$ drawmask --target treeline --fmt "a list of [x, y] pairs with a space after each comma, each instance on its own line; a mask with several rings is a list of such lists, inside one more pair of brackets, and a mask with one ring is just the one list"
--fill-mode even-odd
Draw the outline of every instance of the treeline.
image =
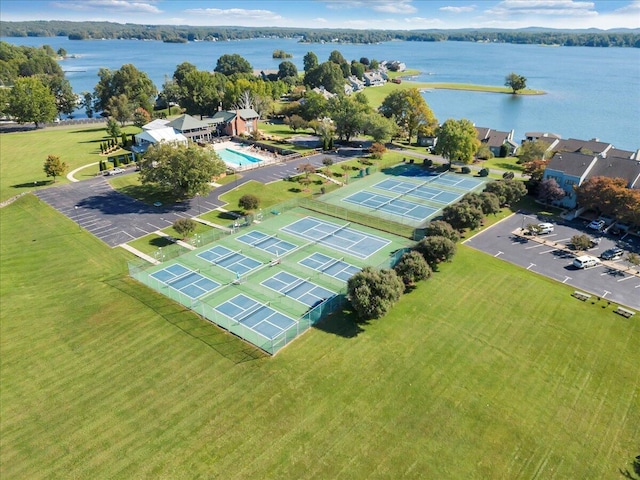
[[395, 40], [431, 42], [442, 41], [487, 42], [565, 46], [614, 47], [631, 47], [640, 48], [640, 34], [637, 29], [614, 31], [510, 30], [421, 30], [405, 31], [383, 30], [319, 29], [264, 27], [215, 27], [123, 24], [107, 22], [36, 21], [14, 22], [0, 22], [0, 27], [4, 36], [17, 37], [42, 37], [65, 36], [73, 40], [92, 39], [131, 39], [173, 41], [219, 41], [274, 37], [279, 38], [298, 38], [300, 42], [311, 43], [349, 43], [370, 44]]

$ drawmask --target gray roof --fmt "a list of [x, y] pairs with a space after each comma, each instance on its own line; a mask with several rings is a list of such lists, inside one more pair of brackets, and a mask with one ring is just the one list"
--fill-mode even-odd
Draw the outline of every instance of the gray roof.
[[565, 175], [569, 175], [580, 178], [585, 174], [592, 164], [596, 157], [593, 155], [586, 155], [581, 153], [569, 152], [562, 152], [560, 153], [556, 153], [550, 160], [546, 168], [564, 173]]
[[613, 146], [609, 143], [601, 142], [597, 139], [587, 140], [582, 140], [570, 138], [568, 139], [560, 139], [557, 144], [553, 146], [553, 150], [559, 152], [559, 151], [566, 152], [578, 152], [582, 150], [584, 152], [590, 152], [594, 154], [605, 152]]
[[168, 125], [176, 129], [177, 131], [182, 132], [193, 130], [207, 129], [210, 126], [205, 122], [195, 118], [187, 114], [183, 114], [175, 119], [168, 123]]
[[507, 142], [512, 143], [510, 139], [511, 132], [507, 132], [499, 131], [484, 127], [475, 127], [477, 132], [477, 137], [481, 142], [486, 144], [490, 147], [500, 147]]
[[588, 174], [587, 179], [598, 176], [602, 176], [612, 178], [623, 178], [627, 183], [627, 187], [632, 188], [640, 189], [640, 161], [629, 158], [629, 156], [616, 156], [608, 154], [604, 157], [598, 157], [597, 163]]
[[219, 123], [223, 122], [226, 123], [230, 121], [237, 115], [241, 117], [242, 119], [247, 120], [259, 119], [259, 115], [254, 109], [248, 108], [250, 109], [241, 109], [230, 111], [219, 111], [215, 113], [211, 119], [210, 123]]

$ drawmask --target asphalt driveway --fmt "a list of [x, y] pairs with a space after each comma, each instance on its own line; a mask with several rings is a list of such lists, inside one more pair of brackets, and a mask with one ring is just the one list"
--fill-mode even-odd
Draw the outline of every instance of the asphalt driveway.
[[297, 166], [303, 163], [310, 163], [317, 167], [321, 167], [323, 158], [331, 156], [335, 163], [346, 160], [347, 156], [320, 154], [311, 156], [244, 172], [238, 182], [233, 182], [215, 189], [206, 197], [197, 197], [186, 202], [168, 206], [154, 207], [138, 201], [113, 189], [107, 181], [108, 177], [98, 177], [73, 183], [55, 186], [34, 192], [40, 199], [53, 207], [110, 246], [114, 247], [170, 226], [179, 218], [190, 218], [224, 205], [219, 196], [250, 180], [266, 183], [283, 179], [298, 174]]

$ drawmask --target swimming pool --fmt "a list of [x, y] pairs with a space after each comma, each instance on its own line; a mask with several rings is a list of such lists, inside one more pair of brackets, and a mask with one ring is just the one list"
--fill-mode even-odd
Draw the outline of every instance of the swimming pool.
[[218, 150], [216, 152], [225, 163], [238, 167], [244, 165], [263, 162], [264, 160], [239, 151], [226, 148]]

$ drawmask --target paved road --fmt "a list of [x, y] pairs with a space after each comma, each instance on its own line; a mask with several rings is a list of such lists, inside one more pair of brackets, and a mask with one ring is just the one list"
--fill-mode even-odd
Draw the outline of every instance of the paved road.
[[250, 180], [266, 183], [279, 180], [297, 174], [296, 166], [308, 162], [318, 167], [322, 166], [322, 160], [330, 155], [335, 163], [346, 160], [347, 156], [319, 154], [312, 156], [244, 172], [238, 182], [233, 182], [215, 189], [207, 197], [198, 197], [175, 205], [159, 207], [150, 206], [122, 194], [112, 188], [104, 176], [69, 184], [62, 185], [36, 191], [36, 195], [88, 231], [112, 247], [125, 243], [171, 225], [179, 218], [190, 218], [222, 206], [224, 202], [220, 200], [219, 196]]
[[[530, 223], [536, 223], [541, 220], [522, 214], [515, 214], [464, 242], [465, 244], [504, 260], [574, 287], [580, 290], [635, 309], [640, 309], [640, 278], [625, 272], [626, 268], [631, 266], [623, 259], [617, 260], [611, 264], [622, 268], [613, 268], [604, 263], [597, 267], [581, 270], [571, 265], [575, 255], [553, 245], [540, 243], [530, 240], [523, 240], [514, 236], [512, 232]], [[558, 247], [567, 245], [571, 237], [578, 234], [593, 234], [578, 223], [555, 225], [554, 232], [543, 237], [550, 242], [557, 243]], [[598, 256], [606, 249], [617, 244], [614, 238], [604, 236], [598, 246], [589, 251], [589, 255]]]

